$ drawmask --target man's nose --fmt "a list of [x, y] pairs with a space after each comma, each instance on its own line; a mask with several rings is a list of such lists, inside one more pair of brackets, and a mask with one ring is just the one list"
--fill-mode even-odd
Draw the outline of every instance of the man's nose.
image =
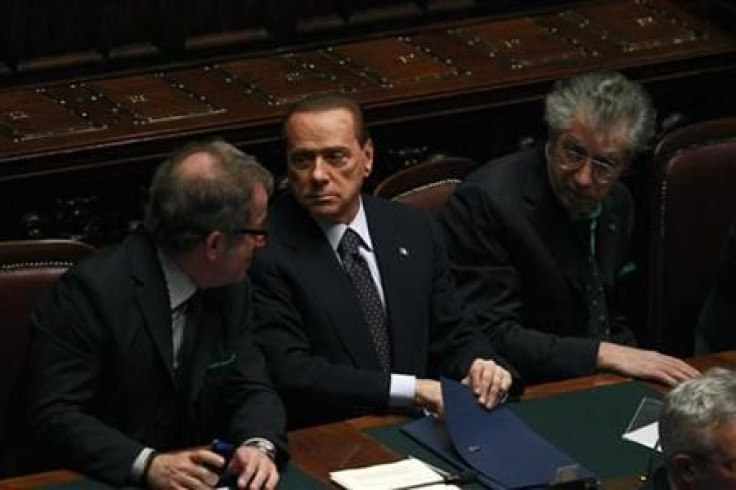
[[311, 176], [313, 181], [320, 182], [324, 182], [329, 179], [329, 176], [326, 162], [325, 162], [321, 156], [317, 156], [312, 167], [311, 172]]
[[586, 158], [584, 163], [579, 169], [574, 172], [573, 178], [575, 183], [580, 187], [586, 187], [590, 186], [594, 184], [593, 171], [593, 166], [591, 160], [588, 158]]

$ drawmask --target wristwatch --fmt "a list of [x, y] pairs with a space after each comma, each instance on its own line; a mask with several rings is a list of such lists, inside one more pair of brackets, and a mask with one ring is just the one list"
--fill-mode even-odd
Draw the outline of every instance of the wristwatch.
[[271, 460], [275, 461], [276, 453], [276, 448], [274, 444], [268, 440], [263, 438], [254, 438], [246, 441], [243, 445], [257, 448], [268, 456]]

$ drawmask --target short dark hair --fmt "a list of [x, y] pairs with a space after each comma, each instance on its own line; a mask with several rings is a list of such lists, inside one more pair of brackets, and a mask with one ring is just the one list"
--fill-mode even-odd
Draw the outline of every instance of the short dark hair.
[[[144, 227], [158, 246], [171, 253], [187, 251], [212, 231], [218, 230], [233, 238], [237, 230], [251, 219], [252, 209], [252, 197], [254, 185], [261, 183], [270, 195], [274, 182], [271, 175], [253, 156], [244, 153], [232, 145], [221, 140], [194, 142], [175, 152], [158, 167], [149, 190], [149, 198], [144, 220]], [[216, 161], [215, 171], [209, 175], [182, 175], [178, 170], [184, 160], [196, 153], [207, 153]]]
[[342, 93], [334, 92], [325, 93], [311, 94], [292, 105], [285, 116], [282, 128], [282, 138], [285, 143], [288, 142], [288, 126], [293, 116], [297, 113], [303, 113], [322, 112], [337, 109], [344, 109], [350, 112], [354, 122], [357, 141], [363, 146], [370, 139], [370, 135], [365, 123], [362, 109], [356, 101]]
[[634, 156], [646, 148], [649, 141], [654, 135], [656, 128], [656, 112], [648, 94], [640, 84], [630, 80], [619, 72], [592, 72], [575, 76], [569, 79], [557, 81], [546, 99], [545, 119], [548, 126], [550, 140], [554, 141], [562, 132], [566, 131], [574, 120], [581, 117], [593, 125], [593, 129], [601, 131], [623, 122], [627, 124], [628, 132], [627, 137], [630, 155]]

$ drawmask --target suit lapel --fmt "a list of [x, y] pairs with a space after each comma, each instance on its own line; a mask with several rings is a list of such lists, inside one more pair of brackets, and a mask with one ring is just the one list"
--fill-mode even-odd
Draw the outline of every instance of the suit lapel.
[[[288, 197], [291, 201], [285, 220], [285, 226], [278, 231], [282, 233], [285, 247], [293, 253], [294, 267], [300, 270], [299, 275], [306, 278], [305, 283], [312, 283], [316, 292], [315, 296], [322, 308], [322, 314], [328, 318], [328, 322], [333, 328], [345, 351], [356, 366], [368, 369], [380, 370], [381, 366], [379, 361], [358, 300], [354, 294], [345, 294], [353, 287], [343, 268], [322, 231], [317, 224], [292, 198]], [[308, 330], [311, 325], [304, 325]]]
[[530, 209], [530, 220], [542, 240], [546, 245], [568, 281], [575, 290], [581, 292], [581, 286], [579, 278], [579, 264], [584, 252], [581, 245], [577, 239], [575, 229], [563, 207], [558, 202], [549, 185], [546, 169], [546, 161], [544, 156], [540, 156], [542, 169], [534, 165], [530, 165], [524, 180], [524, 194]]
[[133, 252], [132, 271], [132, 277], [138, 286], [135, 291], [135, 299], [148, 331], [152, 339], [161, 361], [173, 382], [174, 378], [173, 365], [173, 352], [171, 322], [171, 314], [167, 289], [164, 280], [160, 263], [157, 256], [155, 247], [146, 238], [142, 238], [134, 244], [138, 248]]
[[411, 252], [402, 239], [400, 230], [392, 223], [390, 215], [377, 205], [372, 199], [365, 196], [363, 201], [366, 211], [366, 215], [381, 279], [386, 305], [389, 333], [392, 349], [392, 371], [411, 372], [414, 366], [403, 366], [403, 361], [415, 358], [401, 349], [409, 346], [413, 350], [416, 346], [416, 340], [412, 326], [416, 324], [412, 319], [411, 310], [406, 301], [407, 296], [403, 290], [408, 285], [407, 276], [408, 271], [407, 262], [410, 258]]

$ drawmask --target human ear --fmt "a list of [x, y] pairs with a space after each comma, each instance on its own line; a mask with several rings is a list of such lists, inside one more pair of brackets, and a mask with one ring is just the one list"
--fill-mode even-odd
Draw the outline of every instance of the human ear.
[[211, 231], [206, 237], [204, 241], [204, 250], [206, 258], [213, 260], [217, 259], [223, 252], [226, 248], [226, 237], [221, 231]]
[[364, 177], [368, 177], [372, 172], [373, 165], [374, 149], [373, 144], [371, 139], [368, 139], [362, 148], [364, 159], [365, 157]]

